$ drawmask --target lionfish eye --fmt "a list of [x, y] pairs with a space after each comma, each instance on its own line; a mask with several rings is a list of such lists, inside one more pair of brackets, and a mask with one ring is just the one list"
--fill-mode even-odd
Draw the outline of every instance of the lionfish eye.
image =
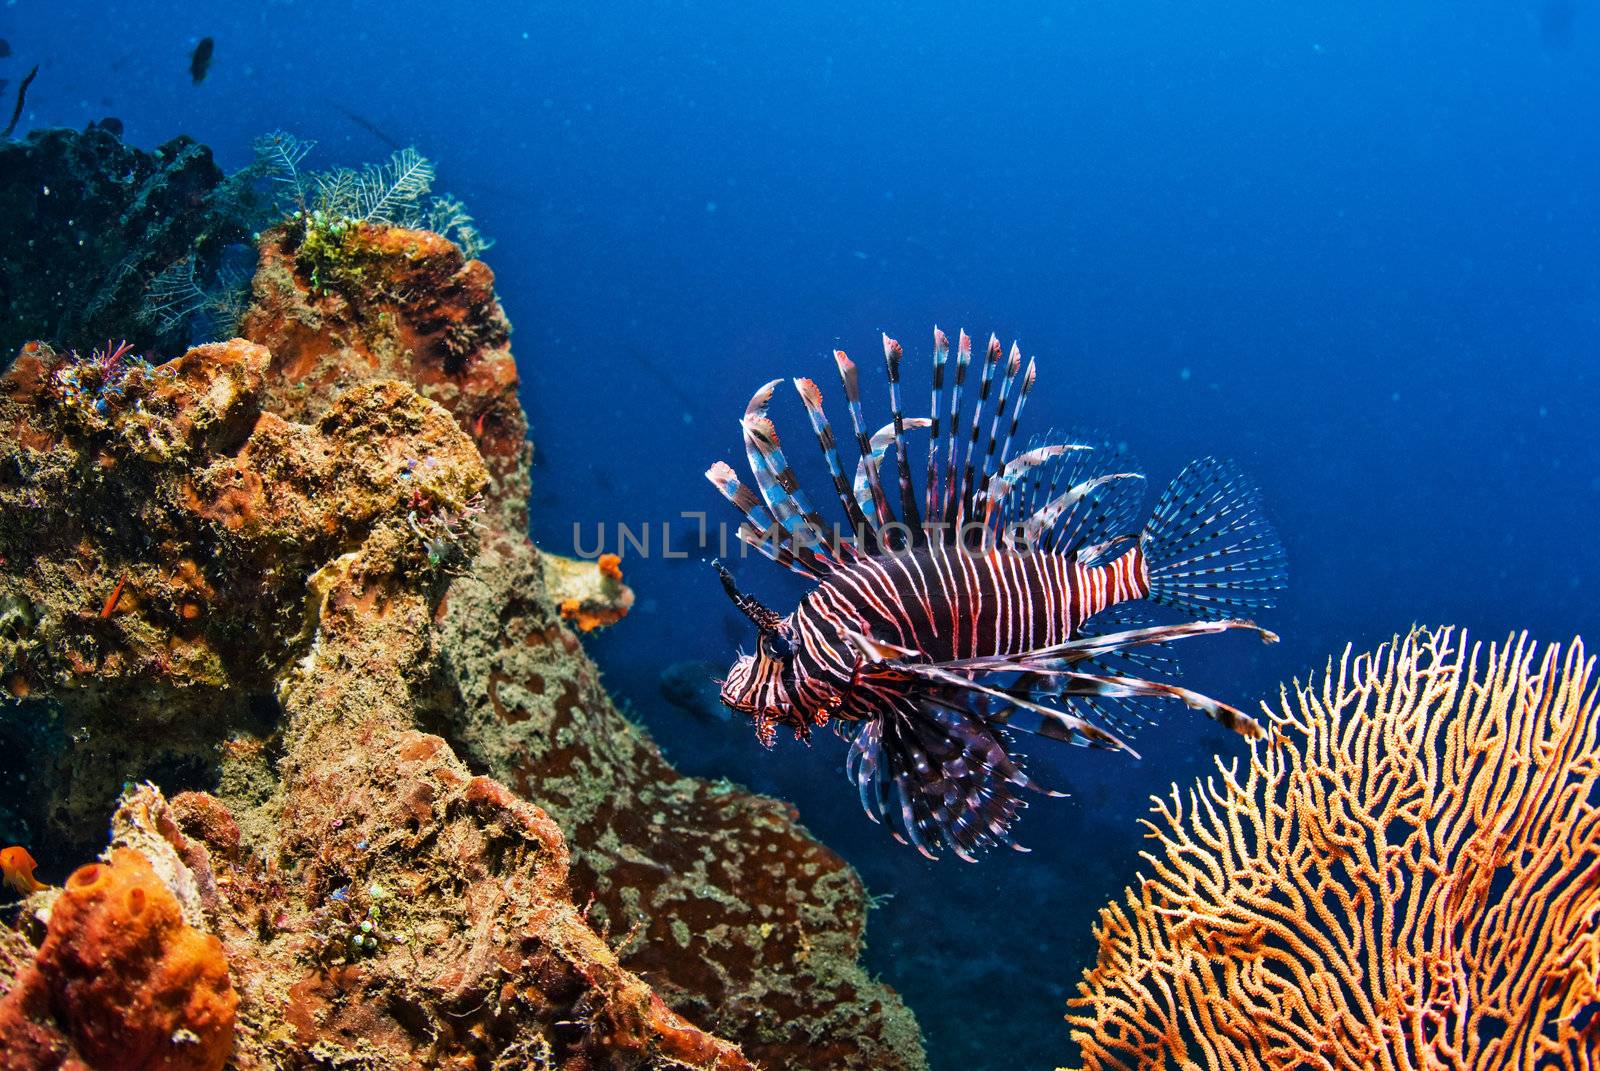
[[778, 633], [771, 633], [762, 638], [762, 651], [772, 658], [781, 660], [790, 658], [794, 652], [793, 646], [788, 640]]

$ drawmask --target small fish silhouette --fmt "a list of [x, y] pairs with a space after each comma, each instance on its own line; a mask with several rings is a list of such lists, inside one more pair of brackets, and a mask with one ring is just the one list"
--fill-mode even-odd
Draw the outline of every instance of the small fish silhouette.
[[214, 48], [214, 39], [208, 36], [200, 40], [192, 54], [189, 68], [193, 84], [198, 85], [206, 79], [213, 56]]
[[722, 667], [703, 661], [684, 661], [672, 664], [662, 671], [659, 677], [659, 692], [667, 702], [701, 720], [714, 723], [731, 721], [731, 712], [720, 702], [717, 676]]

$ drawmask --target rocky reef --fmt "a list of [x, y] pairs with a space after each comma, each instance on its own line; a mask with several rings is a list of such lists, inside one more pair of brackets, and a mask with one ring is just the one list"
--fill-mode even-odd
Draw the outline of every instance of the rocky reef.
[[99, 829], [127, 774], [212, 766], [220, 736], [248, 719], [249, 698], [269, 694], [279, 672], [302, 652], [314, 622], [307, 617], [307, 579], [347, 548], [373, 540], [421, 582], [439, 579], [410, 520], [459, 517], [487, 479], [474, 449], [450, 417], [400, 382], [374, 381], [346, 391], [315, 425], [294, 424], [262, 409], [268, 351], [243, 340], [201, 347], [158, 367], [116, 352], [80, 359], [30, 345], [0, 382], [0, 549], [7, 601], [21, 619], [0, 655], [12, 695], [58, 694], [75, 745], [61, 751], [50, 820], [68, 839], [80, 842]]
[[0, 321], [0, 353], [8, 360], [25, 341], [41, 340], [85, 350], [110, 338], [126, 338], [142, 348], [155, 344], [166, 332], [144, 313], [150, 279], [192, 255], [203, 273], [217, 269], [225, 247], [249, 238], [238, 200], [249, 192], [240, 184], [230, 185], [207, 147], [185, 137], [176, 138], [150, 152], [125, 145], [113, 131], [93, 124], [83, 132], [61, 129], [36, 130], [21, 140], [0, 139], [0, 216], [28, 224], [8, 227], [0, 239], [0, 303], [8, 312]]
[[[86, 357], [30, 344], [0, 380], [0, 677], [20, 702], [3, 719], [61, 719], [32, 812], [42, 860], [98, 850], [108, 814], [119, 815], [100, 877], [151, 866], [198, 940], [220, 940], [237, 1003], [230, 1067], [923, 1067], [917, 1024], [895, 994], [860, 970], [866, 903], [859, 878], [776, 801], [678, 774], [610, 702], [578, 636], [621, 618], [632, 598], [614, 562], [570, 563], [542, 554], [526, 537], [529, 448], [508, 332], [488, 268], [431, 232], [296, 218], [264, 232], [242, 338], [153, 364], [119, 349]], [[47, 954], [75, 879], [29, 898], [19, 928], [0, 947], [0, 987], [11, 1007], [60, 978]], [[197, 1038], [170, 1060], [127, 1066], [202, 1067], [219, 1014], [167, 1031]], [[56, 1035], [31, 1058], [0, 1054], [0, 1067], [70, 1067]], [[73, 1025], [24, 1016], [70, 1041]]]
[[269, 408], [293, 420], [318, 418], [353, 383], [380, 378], [400, 379], [448, 411], [471, 438], [489, 474], [488, 500], [501, 528], [514, 532], [525, 531], [530, 452], [526, 417], [517, 396], [518, 375], [508, 343], [512, 330], [495, 297], [492, 272], [484, 262], [466, 259], [456, 244], [432, 232], [361, 223], [338, 226], [299, 218], [262, 234], [250, 305], [241, 322], [240, 333], [270, 350]]

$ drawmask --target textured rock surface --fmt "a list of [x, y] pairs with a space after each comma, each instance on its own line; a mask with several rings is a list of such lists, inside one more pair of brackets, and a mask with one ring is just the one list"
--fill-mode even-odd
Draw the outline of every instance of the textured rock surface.
[[[197, 692], [219, 698], [273, 688], [282, 717], [265, 740], [236, 732], [223, 749], [221, 787], [229, 801], [189, 792], [170, 810], [150, 791], [137, 793], [118, 810], [116, 859], [150, 859], [198, 923], [203, 915], [222, 938], [242, 996], [236, 1067], [522, 1067], [529, 1066], [750, 1068], [735, 1046], [690, 1026], [617, 959], [569, 898], [565, 840], [550, 817], [490, 779], [472, 776], [443, 741], [414, 729], [415, 687], [429, 682], [436, 653], [432, 609], [449, 573], [432, 565], [416, 537], [416, 514], [467, 501], [487, 480], [475, 449], [446, 411], [392, 380], [352, 385], [310, 427], [251, 410], [268, 356], [244, 342], [192, 350], [173, 370], [132, 367], [114, 411], [89, 404], [92, 427], [25, 418], [57, 411], [61, 369], [78, 367], [38, 353], [19, 363], [10, 382], [36, 386], [6, 393], [22, 447], [12, 471], [29, 474], [10, 491], [83, 500], [63, 516], [101, 517], [106, 505], [73, 475], [103, 470], [98, 458], [128, 442], [164, 444], [142, 454], [149, 553], [210, 538], [211, 585], [224, 588], [251, 567], [277, 566], [283, 592], [267, 584], [241, 606], [231, 628], [199, 624], [220, 676], [182, 686], [129, 655], [126, 670], [100, 672], [136, 638], [186, 620], [141, 586], [120, 629], [99, 632], [114, 612], [79, 612], [39, 579], [53, 559], [17, 533], [6, 586], [38, 608], [25, 673], [76, 711], [79, 697], [99, 690], [120, 696], [122, 756], [147, 763], [162, 698]], [[68, 1039], [94, 1028], [95, 1018], [77, 1005], [32, 995], [15, 1019], [43, 1031], [54, 1014]], [[129, 992], [117, 1038], [179, 1031]], [[48, 938], [32, 965], [19, 956], [7, 991], [34, 995], [28, 977], [54, 977]], [[85, 541], [102, 557], [122, 549], [90, 519], [64, 526], [67, 548]], [[224, 731], [191, 696], [185, 716], [197, 741]], [[196, 1026], [183, 1052], [214, 1051]], [[94, 662], [62, 656], [94, 641]], [[106, 713], [93, 742], [119, 732]], [[60, 1045], [47, 1035], [42, 1049], [45, 1068]], [[171, 400], [144, 389], [178, 384]]]
[[[749, 1056], [775, 1068], [916, 1068], [925, 1065], [915, 1019], [894, 992], [858, 967], [865, 917], [865, 890], [847, 863], [806, 834], [782, 803], [677, 774], [645, 735], [616, 712], [575, 635], [582, 605], [564, 617], [565, 587], [552, 598], [546, 578], [568, 572], [535, 549], [525, 535], [528, 452], [505, 324], [486, 269], [425, 232], [365, 226], [347, 230], [336, 248], [306, 253], [304, 225], [293, 222], [266, 236], [246, 332], [275, 353], [267, 391], [276, 398], [299, 398], [306, 420], [326, 405], [338, 385], [381, 374], [410, 375], [420, 391], [448, 407], [484, 451], [492, 477], [481, 552], [450, 586], [436, 614], [440, 657], [425, 716], [469, 760], [554, 815], [572, 844], [574, 894], [618, 943], [623, 963], [641, 972], [671, 1004], [698, 1024], [739, 1042]], [[444, 338], [477, 340], [453, 357]]]
[[269, 356], [264, 348], [239, 340], [195, 349], [165, 365], [151, 366], [129, 356], [80, 359], [29, 346], [0, 380], [0, 595], [19, 621], [0, 642], [0, 677], [14, 696], [48, 694], [60, 699], [75, 746], [63, 752], [56, 782], [71, 788], [55, 799], [50, 820], [58, 833], [79, 844], [97, 841], [124, 778], [182, 767], [210, 768], [223, 733], [249, 726], [247, 696], [268, 693], [276, 676], [307, 644], [306, 578], [343, 549], [379, 533], [399, 566], [436, 577], [410, 518], [458, 515], [486, 480], [473, 446], [444, 411], [399, 382], [374, 380], [349, 389], [310, 426], [260, 410]]
[[920, 1067], [922, 1055], [916, 1021], [893, 992], [858, 967], [866, 911], [864, 889], [851, 867], [801, 829], [785, 804], [737, 788], [678, 775], [645, 736], [627, 724], [608, 700], [592, 664], [577, 655], [577, 641], [543, 592], [539, 554], [525, 539], [503, 536], [487, 545], [471, 572], [454, 582], [440, 611], [448, 693], [438, 704], [459, 749], [553, 813], [575, 845], [574, 886], [579, 901], [594, 896], [591, 918], [622, 940], [622, 957], [695, 1022], [740, 1041], [748, 1054], [771, 1067]]
[[508, 345], [510, 329], [494, 295], [492, 271], [481, 261], [465, 259], [455, 244], [432, 232], [361, 224], [334, 235], [308, 228], [304, 222], [293, 220], [263, 234], [251, 305], [240, 332], [271, 350], [270, 408], [292, 420], [315, 421], [350, 384], [373, 378], [399, 378], [452, 413], [477, 446], [491, 477], [486, 498], [509, 530], [525, 529], [529, 447], [525, 417], [517, 396], [518, 374]]
[[441, 739], [413, 730], [414, 688], [426, 679], [433, 634], [429, 600], [389, 567], [383, 547], [370, 546], [327, 567], [315, 586], [321, 597], [314, 649], [279, 686], [285, 722], [280, 790], [248, 818], [248, 828], [278, 830], [267, 862], [238, 848], [239, 835], [216, 800], [193, 794], [178, 801], [184, 832], [204, 844], [218, 895], [215, 913], [246, 993], [240, 1066], [334, 1066], [516, 1068], [753, 1067], [734, 1046], [695, 1028], [668, 1009], [648, 985], [622, 966], [572, 902], [567, 882], [568, 850], [551, 817], [487, 777], [474, 777]]

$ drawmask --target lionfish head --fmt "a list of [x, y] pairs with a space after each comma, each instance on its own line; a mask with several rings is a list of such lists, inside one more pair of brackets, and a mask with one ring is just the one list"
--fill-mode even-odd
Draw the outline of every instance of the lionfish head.
[[789, 686], [793, 678], [795, 649], [790, 625], [751, 596], [739, 592], [727, 570], [719, 562], [714, 564], [720, 574], [724, 588], [734, 603], [758, 628], [758, 641], [756, 654], [740, 654], [721, 685], [720, 700], [724, 705], [749, 717], [758, 736], [765, 745], [772, 746], [776, 724], [789, 724], [801, 738], [809, 737], [810, 721], [794, 704]]

